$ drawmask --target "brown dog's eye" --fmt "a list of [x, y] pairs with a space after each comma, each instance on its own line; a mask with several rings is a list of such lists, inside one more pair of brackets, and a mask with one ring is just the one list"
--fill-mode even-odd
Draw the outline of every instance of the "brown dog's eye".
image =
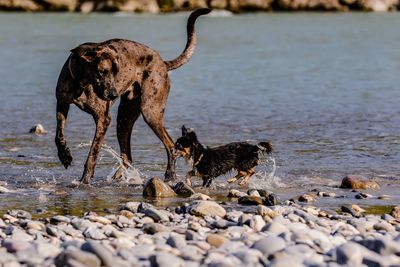
[[101, 69], [103, 70], [99, 70], [99, 74], [102, 76], [106, 76], [109, 72], [109, 70], [107, 69]]

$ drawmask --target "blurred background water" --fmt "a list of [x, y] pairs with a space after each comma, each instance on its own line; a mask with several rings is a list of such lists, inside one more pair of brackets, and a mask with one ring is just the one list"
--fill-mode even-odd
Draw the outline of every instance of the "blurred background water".
[[[399, 201], [400, 123], [400, 33], [395, 25], [400, 25], [400, 15], [396, 13], [379, 14], [363, 13], [269, 13], [223, 17], [201, 17], [197, 23], [198, 44], [195, 54], [188, 64], [170, 73], [172, 84], [165, 116], [168, 131], [175, 140], [179, 135], [182, 124], [194, 128], [203, 143], [212, 146], [234, 141], [255, 141], [270, 140], [274, 143], [277, 168], [274, 181], [263, 181], [268, 189], [279, 193], [285, 198], [315, 188], [334, 191], [346, 174], [360, 174], [383, 185], [379, 194], [391, 194], [390, 200], [367, 200], [367, 204], [393, 204]], [[18, 189], [18, 194], [0, 195], [3, 208], [15, 207], [70, 206], [73, 201], [83, 207], [98, 206], [97, 200], [110, 205], [132, 197], [140, 198], [140, 189], [102, 184], [116, 166], [117, 160], [103, 150], [95, 174], [95, 188], [88, 190], [71, 190], [66, 200], [54, 193], [80, 178], [88, 150], [88, 146], [78, 146], [90, 142], [94, 134], [94, 123], [92, 117], [75, 107], [71, 108], [65, 132], [74, 158], [73, 166], [66, 171], [58, 161], [54, 142], [55, 126], [55, 99], [54, 92], [59, 72], [71, 49], [87, 41], [98, 42], [117, 37], [138, 41], [158, 50], [165, 60], [175, 58], [183, 49], [186, 39], [186, 13], [163, 15], [83, 14], [34, 14], [0, 13], [0, 46], [1, 50], [0, 73], [0, 178], [8, 187]], [[134, 166], [146, 177], [163, 176], [166, 164], [166, 155], [161, 143], [140, 118], [135, 125], [132, 140]], [[116, 132], [116, 103], [113, 109], [113, 121], [106, 138], [105, 144], [118, 151]], [[49, 133], [38, 136], [27, 133], [35, 123], [42, 123]], [[182, 177], [189, 168], [181, 159], [178, 166], [178, 174]], [[259, 184], [256, 176], [252, 182]], [[226, 177], [218, 180], [221, 184]]]

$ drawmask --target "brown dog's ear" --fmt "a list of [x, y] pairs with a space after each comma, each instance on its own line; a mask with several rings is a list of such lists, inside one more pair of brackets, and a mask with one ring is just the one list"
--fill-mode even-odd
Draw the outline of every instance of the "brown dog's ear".
[[81, 45], [71, 50], [72, 53], [77, 55], [81, 58], [87, 62], [93, 62], [97, 55], [97, 52], [95, 51], [90, 47], [84, 46], [86, 45]]
[[79, 56], [81, 57], [81, 58], [90, 63], [91, 61], [92, 63], [94, 59], [95, 59], [97, 55], [97, 53], [93, 51], [87, 51]]

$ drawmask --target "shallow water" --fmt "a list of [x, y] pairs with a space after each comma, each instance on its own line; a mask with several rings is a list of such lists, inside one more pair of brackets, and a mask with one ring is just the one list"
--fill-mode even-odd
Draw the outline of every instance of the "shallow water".
[[[173, 139], [179, 137], [181, 124], [195, 128], [200, 140], [208, 145], [218, 145], [226, 142], [248, 140], [255, 141], [270, 140], [274, 143], [277, 168], [273, 181], [253, 178], [253, 185], [261, 185], [287, 199], [299, 193], [318, 188], [334, 192], [347, 198], [320, 199], [317, 205], [334, 206], [354, 201], [354, 194], [336, 189], [345, 174], [361, 174], [378, 181], [383, 187], [379, 192], [372, 192], [375, 196], [385, 194], [392, 196], [389, 200], [368, 199], [358, 202], [363, 205], [391, 205], [399, 203], [400, 121], [400, 74], [400, 33], [395, 25], [400, 24], [400, 15], [396, 13], [383, 14], [355, 13], [344, 14], [312, 13], [281, 14], [236, 15], [232, 17], [202, 17], [198, 23], [198, 47], [190, 63], [171, 73], [172, 87], [165, 115], [166, 124]], [[166, 60], [178, 55], [184, 47], [186, 14], [155, 15], [61, 14], [12, 14], [0, 13], [0, 43], [2, 59], [0, 63], [0, 180], [17, 193], [0, 194], [1, 210], [12, 208], [58, 208], [65, 213], [90, 209], [100, 210], [130, 199], [141, 199], [140, 190], [128, 185], [110, 185], [106, 180], [118, 161], [107, 152], [103, 151], [96, 170], [94, 189], [70, 189], [71, 182], [80, 178], [88, 147], [79, 145], [90, 143], [94, 133], [94, 123], [90, 116], [73, 107], [70, 111], [66, 132], [74, 159], [73, 166], [66, 170], [59, 164], [54, 143], [55, 119], [55, 103], [54, 90], [59, 72], [69, 50], [83, 42], [103, 40], [116, 37], [136, 40], [157, 49]], [[145, 177], [162, 176], [165, 169], [166, 157], [163, 146], [141, 119], [135, 125], [132, 141], [134, 165]], [[106, 138], [106, 144], [118, 151], [115, 127], [116, 104], [113, 110], [114, 120]], [[35, 123], [42, 123], [49, 133], [41, 136], [27, 134]], [[220, 178], [218, 190], [212, 190], [211, 195], [226, 194], [224, 178]], [[181, 159], [177, 168], [181, 177], [189, 168]]]

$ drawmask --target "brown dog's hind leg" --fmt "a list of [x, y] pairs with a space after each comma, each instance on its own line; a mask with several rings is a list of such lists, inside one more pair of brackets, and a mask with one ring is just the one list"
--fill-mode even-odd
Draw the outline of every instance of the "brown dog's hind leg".
[[166, 66], [165, 69], [158, 69], [157, 71], [153, 71], [150, 77], [148, 77], [142, 86], [141, 107], [142, 114], [145, 121], [163, 143], [167, 153], [168, 160], [167, 169], [165, 173], [165, 181], [170, 181], [175, 180], [176, 176], [175, 169], [175, 165], [176, 159], [174, 153], [174, 143], [172, 139], [169, 135], [164, 126], [164, 121], [163, 119], [165, 106], [166, 104], [170, 86]]
[[243, 179], [239, 184], [240, 186], [244, 186], [247, 185], [248, 181], [250, 178], [255, 172], [253, 168], [252, 168], [248, 170], [247, 169], [247, 173], [246, 175]]
[[112, 178], [118, 180], [122, 178], [124, 172], [124, 168], [127, 168], [132, 163], [131, 146], [131, 135], [133, 126], [140, 114], [140, 98], [136, 98], [131, 100], [125, 95], [121, 97], [121, 101], [118, 109], [117, 124], [117, 133], [118, 141], [120, 149], [120, 155], [124, 166], [120, 166]]
[[111, 121], [111, 117], [109, 113], [109, 109], [111, 104], [103, 101], [96, 101], [95, 105], [85, 106], [83, 110], [93, 115], [96, 125], [96, 130], [84, 168], [84, 172], [80, 181], [85, 184], [90, 184], [90, 181], [94, 174], [94, 170], [96, 165], [96, 161], [107, 130], [109, 126]]
[[151, 113], [151, 115], [142, 112], [144, 118], [146, 122], [162, 142], [166, 150], [168, 162], [167, 167], [165, 174], [165, 181], [170, 181], [175, 180], [176, 176], [175, 171], [175, 165], [176, 159], [173, 153], [174, 144], [172, 139], [167, 132], [163, 124], [162, 114]]
[[66, 169], [70, 166], [73, 159], [70, 153], [70, 149], [68, 147], [67, 142], [65, 138], [64, 131], [65, 125], [69, 110], [70, 104], [63, 103], [59, 101], [57, 101], [57, 112], [56, 116], [57, 120], [57, 124], [55, 142], [57, 147], [59, 159]]
[[238, 174], [234, 177], [230, 179], [229, 178], [227, 182], [230, 183], [236, 182], [238, 179], [246, 175], [248, 173], [243, 171], [238, 171]]

